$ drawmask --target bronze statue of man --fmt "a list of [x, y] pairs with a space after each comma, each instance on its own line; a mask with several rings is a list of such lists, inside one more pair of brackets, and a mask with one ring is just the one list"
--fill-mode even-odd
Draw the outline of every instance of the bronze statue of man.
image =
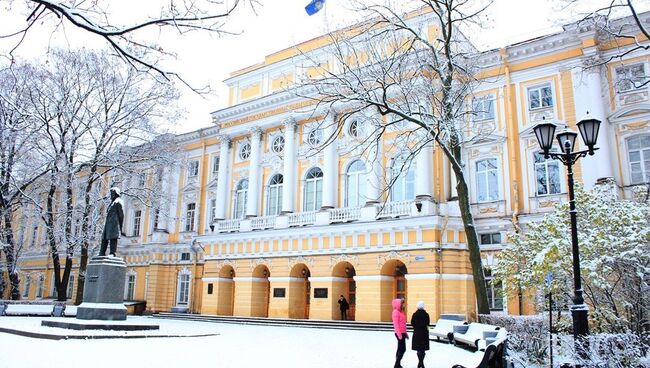
[[116, 256], [117, 242], [122, 232], [124, 215], [123, 208], [123, 202], [120, 196], [120, 189], [116, 187], [110, 188], [111, 203], [108, 208], [106, 217], [105, 226], [103, 232], [99, 256], [105, 256], [107, 248], [110, 242], [110, 256]]

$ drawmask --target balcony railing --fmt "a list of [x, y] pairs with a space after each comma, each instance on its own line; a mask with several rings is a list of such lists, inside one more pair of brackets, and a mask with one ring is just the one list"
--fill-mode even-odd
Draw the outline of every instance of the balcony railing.
[[319, 211], [310, 211], [306, 212], [292, 213], [288, 215], [288, 223], [290, 227], [296, 226], [313, 225], [316, 221], [316, 213]]
[[251, 218], [251, 229], [254, 230], [259, 230], [272, 228], [275, 226], [276, 216], [277, 215], [269, 215], [267, 216], [263, 216], [259, 217]]
[[410, 216], [412, 212], [415, 207], [415, 202], [411, 200], [406, 201], [401, 201], [387, 202], [383, 207], [377, 217], [380, 218], [395, 218], [399, 217]]
[[346, 208], [335, 208], [330, 210], [330, 222], [334, 223], [337, 222], [346, 222], [355, 221], [360, 218], [361, 207], [350, 207]]
[[227, 220], [220, 220], [217, 224], [217, 231], [220, 232], [230, 232], [239, 231], [240, 225], [240, 219], [229, 219]]

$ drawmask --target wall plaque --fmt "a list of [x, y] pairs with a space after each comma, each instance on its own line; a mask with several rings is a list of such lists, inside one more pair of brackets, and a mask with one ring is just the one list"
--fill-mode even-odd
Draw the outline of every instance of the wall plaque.
[[274, 288], [273, 291], [273, 297], [276, 298], [284, 298], [286, 293], [286, 289], [284, 288]]
[[314, 298], [328, 298], [328, 288], [314, 288]]

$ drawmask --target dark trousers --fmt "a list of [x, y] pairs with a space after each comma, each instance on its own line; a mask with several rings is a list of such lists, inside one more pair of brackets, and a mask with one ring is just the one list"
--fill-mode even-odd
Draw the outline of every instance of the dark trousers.
[[99, 256], [105, 256], [108, 244], [110, 241], [110, 254], [114, 256], [115, 256], [117, 247], [117, 243], [118, 239], [102, 239]]
[[424, 364], [425, 352], [424, 350], [419, 350], [417, 351], [418, 363], [418, 368], [424, 368]]
[[341, 318], [342, 320], [346, 320], [348, 319], [347, 314], [347, 309], [341, 309]]
[[401, 366], [401, 360], [406, 350], [406, 339], [407, 335], [403, 333], [401, 339], [398, 338], [397, 334], [395, 334], [397, 340], [397, 344], [396, 359], [394, 367], [396, 368], [400, 368]]

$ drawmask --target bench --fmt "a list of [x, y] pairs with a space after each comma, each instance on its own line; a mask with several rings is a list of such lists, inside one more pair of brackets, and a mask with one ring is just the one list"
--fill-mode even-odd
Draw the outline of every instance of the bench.
[[478, 349], [479, 347], [479, 343], [484, 337], [483, 332], [494, 332], [500, 329], [498, 326], [491, 325], [478, 323], [472, 323], [468, 325], [454, 326], [452, 336], [454, 344], [461, 343], [474, 347]]
[[430, 337], [434, 337], [439, 342], [441, 338], [447, 341], [452, 341], [452, 335], [454, 330], [454, 326], [466, 325], [465, 318], [463, 315], [448, 315], [442, 314], [430, 332]]
[[456, 364], [451, 368], [505, 368], [504, 361], [504, 354], [507, 338], [500, 338], [496, 339], [491, 339], [492, 341], [483, 349], [477, 350], [472, 356], [465, 358], [460, 364]]
[[53, 304], [6, 304], [5, 309], [2, 315], [9, 316], [53, 316]]

